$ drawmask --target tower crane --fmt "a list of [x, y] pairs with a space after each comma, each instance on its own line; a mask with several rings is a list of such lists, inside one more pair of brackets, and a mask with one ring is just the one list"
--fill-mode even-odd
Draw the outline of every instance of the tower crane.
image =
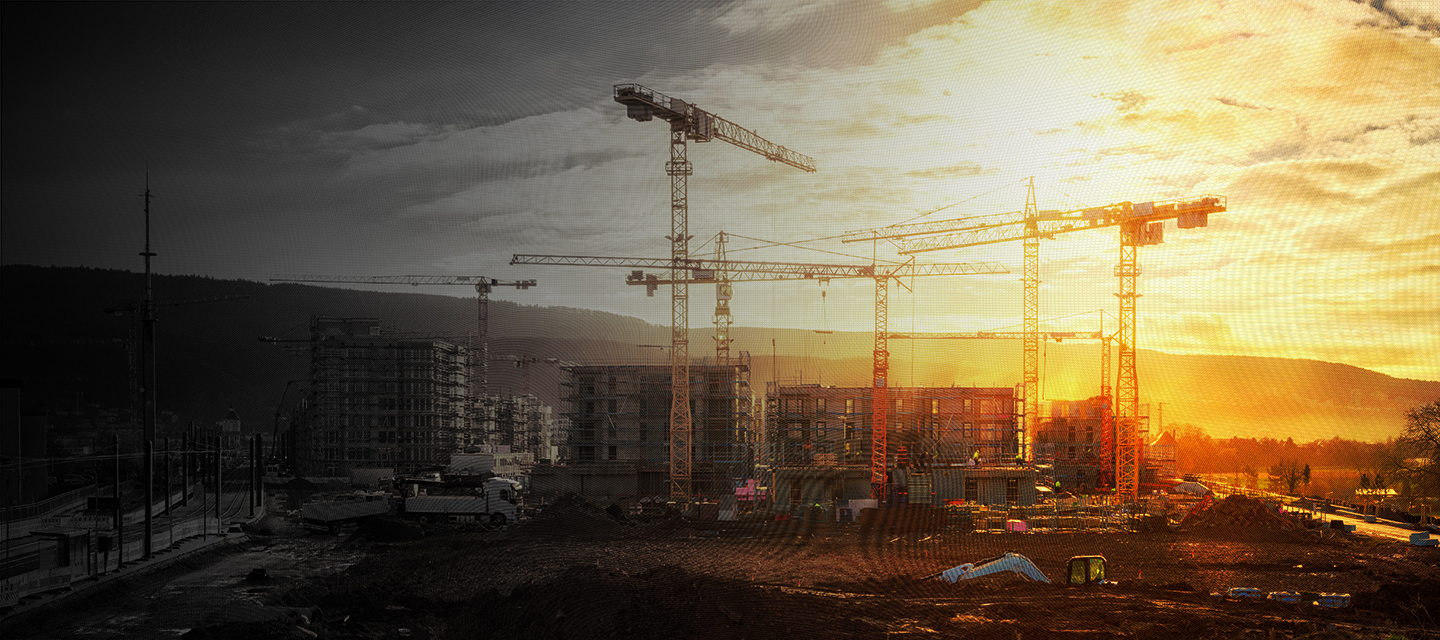
[[[871, 278], [876, 282], [875, 330], [872, 369], [872, 440], [870, 465], [872, 496], [882, 498], [887, 479], [888, 389], [889, 356], [888, 345], [888, 281], [920, 276], [975, 275], [1010, 273], [1003, 265], [991, 262], [918, 264], [912, 260], [899, 264], [884, 265], [804, 263], [694, 259], [685, 260], [683, 269], [674, 269], [675, 261], [662, 259], [588, 256], [526, 255], [515, 254], [510, 264], [535, 264], [632, 268], [625, 284], [646, 287], [648, 295], [653, 296], [658, 286], [759, 281], [810, 280], [824, 281], [847, 278]], [[665, 279], [643, 272], [646, 268], [671, 270], [671, 278]], [[676, 427], [672, 424], [672, 461], [676, 446], [673, 439]]]
[[276, 282], [312, 282], [366, 284], [407, 284], [412, 286], [431, 285], [473, 285], [477, 293], [477, 323], [476, 344], [471, 346], [478, 347], [479, 354], [472, 360], [475, 373], [473, 377], [475, 398], [479, 401], [488, 394], [488, 295], [494, 287], [514, 287], [522, 291], [537, 285], [534, 279], [503, 282], [482, 276], [420, 275], [385, 276], [283, 275], [269, 279]]
[[1024, 373], [1026, 421], [1033, 420], [1038, 409], [1038, 346], [1039, 240], [1064, 233], [1107, 227], [1120, 228], [1120, 257], [1114, 273], [1119, 280], [1118, 370], [1115, 409], [1116, 419], [1115, 477], [1119, 496], [1135, 499], [1138, 489], [1140, 456], [1138, 379], [1135, 367], [1135, 303], [1139, 295], [1136, 288], [1138, 247], [1163, 243], [1164, 221], [1176, 218], [1180, 229], [1207, 227], [1209, 214], [1228, 211], [1225, 196], [1209, 195], [1172, 200], [1135, 203], [1125, 201], [1100, 207], [1061, 211], [1038, 211], [1035, 205], [1034, 181], [1031, 177], [1024, 212], [880, 228], [849, 233], [841, 242], [853, 242], [892, 238], [900, 242], [902, 255], [1020, 240], [1024, 241]]
[[656, 116], [670, 124], [670, 158], [666, 165], [666, 172], [671, 178], [671, 258], [672, 298], [671, 400], [670, 419], [672, 441], [670, 466], [671, 496], [684, 500], [690, 495], [692, 422], [689, 405], [689, 387], [681, 381], [688, 380], [688, 287], [681, 281], [688, 258], [688, 177], [694, 172], [687, 156], [687, 141], [706, 142], [717, 139], [807, 172], [816, 172], [814, 159], [762, 138], [757, 134], [675, 97], [667, 96], [635, 83], [614, 85], [613, 100], [627, 106], [627, 117], [641, 122], [652, 121]]

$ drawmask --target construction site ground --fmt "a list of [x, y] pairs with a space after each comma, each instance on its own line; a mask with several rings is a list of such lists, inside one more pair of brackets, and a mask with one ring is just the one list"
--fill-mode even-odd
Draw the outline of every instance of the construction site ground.
[[[5, 631], [5, 637], [366, 638], [879, 638], [894, 637], [1061, 638], [1337, 638], [1440, 637], [1440, 550], [1328, 531], [1286, 530], [1262, 521], [1210, 521], [1178, 532], [1124, 533], [978, 533], [903, 531], [803, 522], [692, 522], [671, 514], [638, 519], [572, 499], [502, 531], [426, 528], [392, 519], [375, 520], [346, 538], [309, 534], [273, 521], [254, 528], [249, 549], [193, 563], [184, 573], [158, 575], [147, 585], [90, 596], [66, 612], [28, 620]], [[1076, 587], [1036, 583], [1009, 572], [953, 584], [931, 577], [945, 569], [1007, 552], [1024, 554], [1057, 583], [1071, 555], [1105, 555], [1112, 585]], [[1351, 607], [1335, 608], [1215, 596], [1231, 587], [1351, 594]], [[250, 575], [254, 568], [267, 568], [264, 579]]]

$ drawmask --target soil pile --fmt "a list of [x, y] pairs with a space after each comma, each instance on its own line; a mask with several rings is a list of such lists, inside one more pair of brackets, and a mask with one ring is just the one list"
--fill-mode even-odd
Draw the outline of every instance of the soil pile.
[[1218, 529], [1223, 531], [1256, 533], [1271, 532], [1285, 532], [1303, 529], [1302, 525], [1293, 518], [1282, 514], [1261, 500], [1246, 497], [1242, 495], [1231, 495], [1223, 500], [1215, 502], [1202, 510], [1192, 514], [1186, 520], [1184, 527], [1191, 531], [1205, 532]]
[[[870, 598], [840, 599], [802, 590], [784, 590], [696, 573], [672, 565], [631, 573], [580, 566], [572, 568], [552, 582], [518, 588], [506, 597], [492, 590], [475, 596], [452, 623], [449, 637], [576, 638], [610, 638], [670, 640], [677, 638], [882, 638], [885, 628], [877, 619], [890, 617], [882, 605]], [[846, 613], [837, 615], [833, 602], [844, 602]], [[855, 623], [856, 617], [876, 620], [872, 623]]]
[[279, 515], [270, 513], [253, 523], [242, 525], [243, 530], [251, 535], [270, 536], [292, 536], [304, 534], [306, 530], [298, 524], [290, 521]]
[[538, 514], [514, 530], [514, 536], [549, 536], [595, 538], [605, 538], [619, 536], [628, 530], [627, 526], [618, 521], [609, 513], [574, 494], [566, 494], [546, 507]]
[[187, 640], [290, 640], [298, 638], [329, 637], [328, 629], [324, 625], [320, 609], [313, 607], [275, 607], [247, 606], [230, 608], [217, 612], [199, 626], [179, 636]]
[[380, 515], [365, 519], [347, 541], [369, 540], [376, 542], [399, 542], [419, 539], [424, 536], [423, 530], [414, 524], [393, 516]]

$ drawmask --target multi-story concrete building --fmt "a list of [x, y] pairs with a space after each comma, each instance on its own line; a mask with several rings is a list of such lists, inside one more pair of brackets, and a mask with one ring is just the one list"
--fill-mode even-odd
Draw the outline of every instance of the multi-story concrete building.
[[[1017, 455], [1024, 455], [1024, 439], [1015, 413], [1020, 407], [1012, 388], [889, 388], [890, 403], [887, 436], [887, 503], [939, 505], [952, 502], [1031, 505], [1036, 498], [1034, 470], [1017, 463]], [[836, 505], [871, 498], [872, 389], [773, 384], [768, 388], [764, 437], [768, 483], [773, 486], [773, 508], [783, 509], [816, 504]]]
[[[1011, 388], [978, 388], [974, 387], [924, 388], [901, 387], [889, 389], [890, 407], [887, 440], [891, 462], [963, 463], [978, 456], [981, 462], [1013, 461], [1023, 445], [1015, 414], [1019, 405]], [[778, 466], [811, 465], [870, 465], [871, 455], [872, 388], [827, 387], [816, 385], [772, 385], [767, 393], [765, 438], [769, 463]]]
[[[563, 367], [562, 396], [568, 406], [563, 416], [569, 420], [565, 441], [560, 447], [561, 461], [571, 465], [593, 463], [630, 463], [638, 472], [669, 470], [669, 415], [671, 407], [670, 369], [668, 365], [586, 365]], [[749, 370], [748, 354], [744, 354], [730, 365], [691, 365], [690, 396], [692, 423], [692, 474], [695, 495], [725, 495], [748, 476], [754, 463], [752, 429], [753, 399], [748, 380]]]
[[[1098, 396], [1083, 400], [1051, 400], [1040, 403], [1041, 414], [1036, 433], [1035, 462], [1054, 465], [1054, 476], [1063, 489], [1071, 491], [1088, 491], [1100, 486], [1113, 486], [1113, 458], [1106, 456], [1105, 451], [1114, 445], [1115, 433], [1107, 433], [1106, 418], [1110, 410], [1103, 397]], [[1141, 483], [1155, 481], [1157, 466], [1174, 468], [1174, 447], [1171, 438], [1168, 449], [1163, 446], [1153, 451], [1161, 458], [1152, 462], [1151, 444], [1147, 444], [1141, 471]], [[1142, 442], [1148, 441], [1149, 405], [1141, 404], [1138, 427]]]
[[442, 340], [405, 340], [382, 336], [378, 318], [335, 318], [320, 316], [311, 319], [311, 376], [310, 395], [303, 427], [296, 435], [298, 473], [305, 475], [342, 476], [357, 468], [393, 467], [399, 473], [409, 473], [420, 468], [448, 464], [450, 454], [472, 438], [467, 347]]
[[464, 440], [460, 443], [462, 452], [481, 452], [481, 448], [508, 453], [529, 453], [537, 460], [553, 460], [556, 455], [553, 445], [555, 439], [555, 423], [550, 406], [542, 404], [535, 395], [516, 396], [488, 396], [481, 402], [477, 412], [477, 427], [464, 435]]

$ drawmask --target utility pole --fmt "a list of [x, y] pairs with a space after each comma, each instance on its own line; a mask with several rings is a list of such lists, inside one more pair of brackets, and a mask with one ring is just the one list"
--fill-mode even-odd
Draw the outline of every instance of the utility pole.
[[153, 197], [149, 186], [147, 169], [145, 193], [141, 196], [145, 199], [145, 248], [140, 255], [144, 257], [145, 287], [141, 311], [141, 341], [140, 374], [141, 415], [144, 446], [144, 489], [145, 501], [144, 510], [145, 518], [143, 548], [143, 557], [148, 560], [152, 556], [154, 465], [153, 442], [155, 438], [156, 404], [155, 339], [155, 312], [151, 258], [158, 255], [151, 250], [150, 239], [150, 203]]
[[171, 516], [171, 457], [170, 438], [167, 436], [164, 440], [164, 467], [165, 489], [165, 507], [164, 516]]
[[124, 513], [121, 488], [120, 443], [118, 435], [113, 435], [113, 443], [115, 451], [114, 460], [114, 484], [112, 488], [114, 504], [116, 537], [115, 544], [117, 551], [117, 570], [123, 566], [124, 552], [123, 543]]
[[256, 433], [254, 437], [255, 441], [255, 455], [257, 462], [255, 472], [255, 489], [256, 503], [264, 514], [264, 469], [265, 467], [263, 455], [263, 434]]
[[182, 491], [180, 505], [182, 508], [188, 506], [188, 499], [189, 489], [191, 485], [191, 471], [190, 467], [192, 444], [192, 436], [194, 425], [193, 420], [182, 438], [181, 464], [182, 470]]
[[217, 522], [217, 535], [223, 536], [224, 532], [223, 528], [221, 506], [223, 482], [223, 477], [221, 463], [222, 436], [218, 435], [215, 438], [214, 471], [215, 475], [215, 515]]

